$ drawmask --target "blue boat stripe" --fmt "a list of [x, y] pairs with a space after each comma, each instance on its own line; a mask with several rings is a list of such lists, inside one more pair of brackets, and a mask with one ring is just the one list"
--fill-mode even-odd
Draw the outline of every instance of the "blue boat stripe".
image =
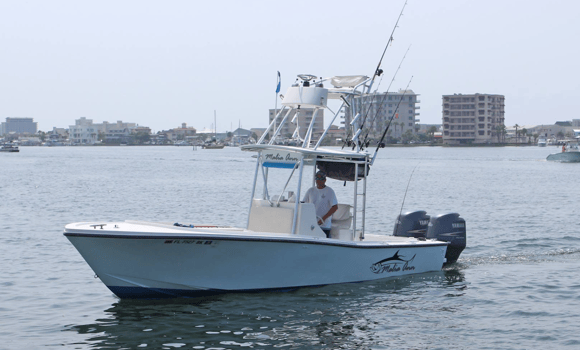
[[264, 167], [273, 168], [279, 168], [292, 169], [297, 165], [294, 163], [290, 163], [272, 162], [264, 162], [263, 165]]

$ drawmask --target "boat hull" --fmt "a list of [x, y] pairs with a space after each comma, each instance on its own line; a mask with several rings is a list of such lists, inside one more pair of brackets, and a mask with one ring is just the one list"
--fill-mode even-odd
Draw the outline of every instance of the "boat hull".
[[272, 237], [233, 237], [200, 235], [174, 236], [156, 235], [126, 236], [103, 233], [93, 234], [65, 232], [65, 234], [105, 285], [120, 298], [194, 297], [231, 292], [246, 292], [272, 290], [287, 290], [301, 287], [358, 282], [440, 270], [443, 266], [447, 243], [443, 242], [419, 244], [386, 244], [382, 242], [341, 242], [328, 239], [288, 239]]
[[580, 152], [576, 151], [571, 151], [569, 152], [563, 152], [549, 155], [547, 158], [548, 161], [552, 161], [563, 162], [571, 163], [580, 162]]

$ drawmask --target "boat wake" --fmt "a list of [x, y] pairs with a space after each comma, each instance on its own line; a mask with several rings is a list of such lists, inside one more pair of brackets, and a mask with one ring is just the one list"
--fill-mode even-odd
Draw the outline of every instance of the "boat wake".
[[467, 255], [462, 257], [454, 266], [462, 268], [466, 268], [485, 265], [524, 264], [537, 263], [567, 260], [580, 260], [580, 248], [558, 248], [560, 249], [549, 250], [538, 252], [513, 253], [503, 254], [496, 254], [485, 256], [471, 256]]

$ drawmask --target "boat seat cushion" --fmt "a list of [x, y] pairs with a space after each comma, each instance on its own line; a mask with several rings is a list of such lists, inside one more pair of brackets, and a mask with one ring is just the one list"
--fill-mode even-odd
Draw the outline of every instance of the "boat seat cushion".
[[332, 227], [347, 228], [351, 227], [352, 220], [352, 216], [351, 211], [352, 206], [345, 204], [338, 204], [338, 208], [336, 212], [332, 216]]
[[252, 206], [248, 225], [248, 229], [257, 232], [288, 233], [292, 233], [292, 226], [294, 209], [280, 207], [260, 206]]

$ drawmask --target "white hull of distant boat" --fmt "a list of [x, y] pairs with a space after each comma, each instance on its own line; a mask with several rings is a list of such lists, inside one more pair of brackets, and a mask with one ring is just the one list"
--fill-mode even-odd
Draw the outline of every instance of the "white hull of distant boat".
[[580, 151], [566, 151], [568, 152], [564, 152], [552, 154], [547, 157], [548, 162], [549, 161], [554, 161], [567, 163], [571, 163], [580, 162]]
[[202, 144], [202, 149], [223, 149], [225, 145], [221, 144], [204, 144], [203, 146]]
[[12, 153], [19, 152], [19, 150], [18, 146], [9, 145], [5, 145], [1, 147], [0, 148], [0, 152], [8, 152]]
[[102, 225], [80, 223], [67, 225], [64, 233], [80, 253], [101, 280], [113, 293], [122, 298], [152, 298], [188, 296], [192, 297], [229, 292], [240, 292], [293, 289], [298, 287], [315, 286], [366, 281], [440, 270], [444, 264], [447, 242], [388, 236], [368, 236], [369, 241], [356, 242], [304, 236], [257, 233], [246, 230], [226, 228], [185, 228], [159, 224], [121, 222]]

